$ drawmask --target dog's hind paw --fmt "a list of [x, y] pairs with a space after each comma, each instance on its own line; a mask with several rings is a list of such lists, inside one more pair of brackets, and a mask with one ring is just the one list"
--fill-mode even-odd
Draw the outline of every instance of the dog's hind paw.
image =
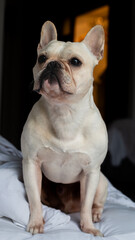
[[103, 237], [104, 235], [97, 229], [93, 228], [89, 228], [82, 226], [81, 227], [81, 228], [83, 232], [93, 234], [95, 236], [99, 236]]
[[103, 208], [100, 207], [96, 207], [92, 209], [92, 219], [94, 223], [95, 221], [95, 223], [100, 221], [101, 220], [101, 216], [102, 214]]

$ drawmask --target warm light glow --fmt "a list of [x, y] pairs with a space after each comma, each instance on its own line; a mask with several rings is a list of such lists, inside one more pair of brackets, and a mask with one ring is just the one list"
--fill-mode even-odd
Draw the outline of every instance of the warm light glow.
[[71, 22], [70, 18], [66, 18], [63, 25], [63, 35], [65, 36], [70, 34], [71, 32]]

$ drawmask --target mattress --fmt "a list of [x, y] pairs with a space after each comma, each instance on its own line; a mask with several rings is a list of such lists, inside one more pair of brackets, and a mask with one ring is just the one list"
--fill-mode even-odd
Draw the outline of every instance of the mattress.
[[29, 207], [25, 190], [24, 185], [22, 179], [22, 156], [21, 152], [16, 149], [13, 145], [1, 136], [0, 137], [0, 239], [3, 240], [11, 239], [18, 240], [32, 239], [43, 240], [52, 240], [56, 239], [61, 240], [99, 240], [103, 239], [108, 240], [135, 240], [135, 203], [111, 185], [111, 184], [108, 180], [108, 194], [101, 220], [99, 223], [95, 223], [95, 227], [101, 231], [104, 235], [104, 237], [95, 237], [91, 234], [83, 233], [80, 229], [79, 225], [80, 219], [80, 213], [69, 214], [65, 214], [58, 210], [42, 205], [43, 211], [43, 215], [45, 222], [44, 233], [40, 234], [32, 235], [26, 231], [26, 227], [29, 217]]

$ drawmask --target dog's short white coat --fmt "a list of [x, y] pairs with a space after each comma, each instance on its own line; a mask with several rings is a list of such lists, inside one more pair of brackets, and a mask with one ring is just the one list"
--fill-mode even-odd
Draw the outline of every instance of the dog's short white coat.
[[[23, 172], [26, 190], [27, 191], [31, 212], [29, 224], [27, 229], [32, 233], [43, 232], [43, 227], [42, 212], [40, 200], [41, 186], [41, 169], [47, 178], [55, 182], [70, 183], [80, 181], [81, 187], [81, 227], [83, 231], [91, 233], [95, 235], [102, 235], [94, 226], [92, 222], [92, 215], [95, 222], [100, 219], [106, 197], [107, 182], [100, 170], [100, 166], [106, 156], [108, 141], [106, 127], [96, 106], [93, 99], [93, 68], [98, 63], [99, 57], [99, 53], [103, 48], [104, 40], [103, 31], [99, 25], [91, 34], [88, 33], [84, 41], [80, 43], [60, 42], [53, 38], [43, 45], [43, 38], [45, 33], [54, 37], [56, 29], [52, 23], [48, 22], [43, 25], [40, 43], [38, 50], [38, 56], [42, 53], [47, 54], [48, 59], [42, 69], [37, 62], [33, 70], [35, 82], [35, 89], [38, 85], [39, 76], [48, 63], [52, 61], [59, 61], [64, 66], [62, 71], [64, 84], [64, 89], [73, 93], [71, 94], [63, 94], [57, 85], [51, 86], [51, 91], [49, 85], [43, 85], [42, 95], [40, 99], [34, 106], [28, 117], [22, 133], [21, 142], [23, 157]], [[69, 66], [69, 59], [75, 56], [80, 59], [82, 63], [82, 67]], [[93, 37], [99, 34], [102, 41], [97, 40], [97, 44], [101, 45], [97, 53], [93, 46]], [[88, 44], [88, 40], [92, 45]]]

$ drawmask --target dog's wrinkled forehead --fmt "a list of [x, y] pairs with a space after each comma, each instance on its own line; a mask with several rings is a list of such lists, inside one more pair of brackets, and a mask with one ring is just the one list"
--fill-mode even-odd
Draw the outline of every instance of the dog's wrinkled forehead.
[[82, 63], [86, 60], [90, 60], [93, 56], [93, 54], [89, 51], [88, 50], [86, 46], [82, 41], [81, 43], [75, 42], [65, 42], [54, 40], [50, 42], [49, 42], [47, 46], [46, 45], [43, 49], [39, 49], [38, 54], [38, 55], [45, 54], [48, 59], [51, 58], [55, 59], [56, 60], [61, 60], [59, 59], [66, 61], [74, 57], [79, 59]]

